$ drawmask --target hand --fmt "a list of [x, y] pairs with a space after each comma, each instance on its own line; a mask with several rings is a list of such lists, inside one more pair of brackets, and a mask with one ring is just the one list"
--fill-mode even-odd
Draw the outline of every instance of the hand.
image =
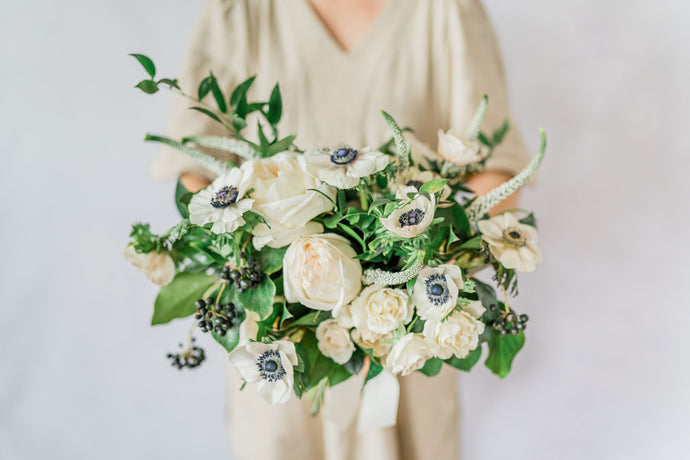
[[184, 173], [180, 175], [180, 179], [185, 188], [190, 192], [195, 193], [204, 188], [205, 188], [212, 182], [200, 175], [195, 173]]

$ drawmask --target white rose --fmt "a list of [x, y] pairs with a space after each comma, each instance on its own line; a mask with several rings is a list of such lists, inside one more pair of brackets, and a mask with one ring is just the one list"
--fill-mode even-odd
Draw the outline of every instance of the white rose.
[[306, 153], [304, 157], [309, 171], [317, 178], [330, 185], [343, 189], [358, 187], [361, 179], [372, 175], [382, 170], [388, 165], [390, 157], [369, 147], [357, 150], [349, 147], [339, 147], [332, 152], [315, 149]]
[[486, 220], [480, 220], [477, 225], [482, 234], [482, 239], [487, 242], [491, 253], [504, 267], [522, 272], [530, 272], [535, 270], [537, 264], [542, 262], [542, 255], [537, 243], [538, 235], [536, 229], [532, 226], [520, 223], [513, 214], [507, 212]]
[[403, 337], [393, 346], [384, 363], [384, 367], [394, 374], [408, 375], [417, 370], [423, 367], [427, 360], [433, 358], [433, 352], [426, 339], [422, 334], [409, 333]]
[[354, 250], [347, 239], [335, 234], [321, 234], [316, 235], [300, 237], [293, 242], [286, 251], [283, 262], [284, 286], [285, 296], [288, 302], [299, 302], [310, 308], [320, 310], [331, 310], [348, 303], [357, 296], [361, 289], [362, 268]]
[[355, 327], [354, 320], [352, 316], [351, 304], [342, 304], [344, 305], [339, 305], [334, 308], [331, 313], [334, 319], [342, 326], [348, 329]]
[[468, 304], [463, 306], [462, 309], [477, 319], [480, 319], [486, 310], [486, 309], [479, 300], [473, 300]]
[[463, 166], [480, 161], [482, 157], [479, 152], [479, 145], [477, 141], [470, 141], [455, 135], [449, 131], [445, 132], [438, 130], [438, 153], [443, 159], [457, 166]]
[[259, 394], [268, 402], [272, 404], [279, 404], [287, 402], [291, 395], [294, 382], [293, 368], [298, 362], [294, 344], [288, 341], [277, 341], [272, 343], [251, 342], [243, 347], [238, 347], [229, 354], [229, 360], [235, 367], [243, 379], [249, 383], [258, 383]]
[[405, 204], [391, 213], [388, 217], [379, 219], [383, 226], [395, 235], [406, 238], [412, 238], [424, 232], [430, 225], [434, 218], [434, 214], [436, 209], [435, 200], [435, 195], [430, 195], [430, 199], [418, 193], [411, 201], [407, 196], [408, 193], [417, 193], [416, 187], [400, 187], [396, 193], [396, 197]]
[[430, 319], [439, 321], [446, 317], [456, 306], [460, 287], [463, 287], [463, 279], [461, 269], [454, 265], [447, 264], [436, 267], [425, 267], [420, 270], [413, 288], [412, 301], [417, 310], [418, 315], [423, 319], [428, 320]]
[[355, 349], [354, 343], [353, 343], [348, 330], [340, 325], [333, 318], [322, 322], [316, 327], [316, 335], [318, 348], [321, 353], [335, 362], [339, 364], [346, 364], [350, 359]]
[[[269, 158], [253, 161], [245, 162], [241, 167], [249, 178], [249, 187], [254, 189], [251, 195], [254, 200], [253, 210], [265, 219], [266, 224], [262, 223], [254, 228], [253, 244], [258, 250], [265, 245], [274, 248], [286, 246], [300, 236], [323, 232], [323, 227], [311, 219], [333, 208], [332, 203], [325, 196], [335, 199], [335, 190], [312, 176], [306, 169], [303, 155], [289, 152], [284, 152]], [[320, 192], [308, 189], [316, 189]]]
[[382, 357], [387, 355], [392, 347], [395, 336], [394, 332], [389, 332], [385, 334], [379, 334], [363, 328], [358, 328], [351, 331], [352, 340], [364, 349], [371, 349], [374, 357]]
[[468, 354], [478, 346], [479, 335], [484, 332], [484, 323], [476, 319], [469, 313], [463, 311], [453, 313], [443, 322], [431, 320], [426, 321], [423, 332], [436, 356], [442, 359], [447, 359], [454, 355], [460, 359], [466, 358]]
[[147, 278], [155, 284], [160, 286], [164, 286], [170, 283], [174, 278], [176, 273], [175, 264], [170, 255], [166, 252], [157, 253], [155, 250], [148, 253], [137, 253], [132, 246], [127, 246], [122, 252], [123, 257], [135, 267], [145, 274]]
[[402, 290], [373, 285], [364, 289], [360, 295], [351, 304], [352, 317], [357, 328], [369, 330], [376, 333], [383, 334], [397, 329], [399, 325], [409, 323], [413, 315], [413, 310], [406, 292]]

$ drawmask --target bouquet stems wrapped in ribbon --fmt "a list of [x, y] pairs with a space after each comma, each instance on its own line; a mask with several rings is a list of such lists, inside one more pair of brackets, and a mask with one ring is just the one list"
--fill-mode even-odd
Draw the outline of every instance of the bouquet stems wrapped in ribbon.
[[[394, 424], [398, 393], [397, 378], [417, 371], [433, 378], [445, 364], [467, 372], [479, 361], [486, 347], [485, 365], [500, 377], [506, 376], [523, 343], [528, 316], [512, 310], [507, 296], [516, 293], [517, 273], [532, 271], [541, 260], [534, 216], [520, 209], [489, 218], [486, 212], [529, 180], [541, 163], [545, 148], [544, 132], [539, 153], [522, 172], [487, 195], [477, 198], [463, 185], [467, 176], [479, 172], [510, 127], [507, 122], [489, 135], [480, 129], [489, 98], [484, 97], [465, 136], [440, 131], [437, 152], [416, 140], [410, 130], [402, 130], [390, 115], [382, 113], [392, 132], [392, 140], [379, 147], [342, 145], [303, 151], [293, 144], [294, 134], [281, 138], [277, 132], [283, 105], [277, 84], [266, 103], [247, 100], [253, 77], [239, 84], [227, 99], [212, 73], [200, 83], [196, 97], [184, 94], [175, 79], [156, 79], [154, 62], [142, 55], [134, 55], [151, 77], [136, 86], [148, 94], [165, 86], [195, 101], [195, 109], [227, 127], [228, 136], [198, 136], [177, 140], [149, 135], [148, 141], [162, 142], [185, 153], [218, 176], [209, 187], [192, 194], [178, 182], [175, 200], [183, 220], [162, 235], [152, 234], [148, 225], [134, 224], [125, 256], [162, 288], [155, 302], [152, 325], [163, 324], [177, 318], [192, 317], [190, 338], [177, 353], [168, 354], [173, 366], [193, 368], [204, 360], [204, 352], [193, 340], [194, 331], [210, 334], [229, 354], [229, 359], [246, 383], [257, 385], [259, 393], [272, 405], [309, 394], [313, 401], [315, 414], [325, 399], [330, 417], [347, 426], [359, 408], [359, 429]], [[243, 136], [248, 116], [259, 118], [257, 143]], [[203, 152], [207, 147], [232, 153], [237, 162], [221, 161]], [[493, 270], [493, 284], [482, 282], [474, 276], [485, 269]]]

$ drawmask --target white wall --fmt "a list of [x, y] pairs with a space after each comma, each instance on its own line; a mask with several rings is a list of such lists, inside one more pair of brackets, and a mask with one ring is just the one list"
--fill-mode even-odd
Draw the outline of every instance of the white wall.
[[[546, 262], [537, 273], [522, 277], [519, 307], [532, 316], [526, 345], [511, 376], [501, 382], [482, 368], [464, 378], [465, 452], [468, 460], [515, 459], [683, 459], [690, 445], [690, 427], [685, 415], [690, 409], [686, 330], [690, 320], [688, 295], [683, 289], [690, 249], [687, 172], [690, 167], [688, 144], [690, 55], [690, 4], [675, 0], [559, 0], [485, 0], [500, 36], [511, 84], [515, 116], [532, 147], [537, 145], [537, 127], [543, 125], [549, 134], [549, 149], [538, 187], [525, 194], [525, 206], [538, 212]], [[187, 33], [202, 1], [65, 0], [60, 2], [7, 0], [0, 4], [0, 193], [0, 459], [180, 459], [195, 455], [210, 459], [229, 458], [223, 424], [224, 356], [207, 341], [210, 360], [197, 371], [180, 373], [168, 367], [164, 357], [185, 333], [186, 323], [151, 329], [148, 324], [156, 289], [118, 256], [131, 222], [143, 218], [160, 231], [176, 221], [171, 186], [152, 183], [144, 169], [156, 149], [141, 142], [145, 131], [161, 131], [168, 105], [168, 96], [146, 97], [130, 88], [142, 72], [126, 54], [140, 51], [155, 57], [162, 73], [175, 74]]]

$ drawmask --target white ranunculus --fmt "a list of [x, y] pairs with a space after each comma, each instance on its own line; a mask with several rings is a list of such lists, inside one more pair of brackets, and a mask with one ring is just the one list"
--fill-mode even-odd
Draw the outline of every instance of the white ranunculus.
[[294, 344], [288, 341], [277, 341], [272, 343], [251, 342], [243, 347], [238, 347], [229, 354], [229, 360], [235, 367], [243, 379], [249, 383], [258, 383], [259, 394], [267, 401], [272, 404], [279, 404], [284, 403], [290, 398], [294, 381], [293, 368], [298, 362]]
[[333, 205], [325, 196], [335, 199], [335, 190], [312, 176], [307, 170], [303, 155], [290, 152], [284, 152], [269, 158], [245, 162], [241, 168], [249, 178], [249, 187], [254, 189], [252, 196], [254, 200], [253, 210], [263, 217], [266, 222], [257, 225], [253, 231], [254, 236], [253, 241], [254, 246], [259, 249], [266, 245], [273, 248], [286, 246], [300, 236], [323, 232], [323, 226], [311, 220], [324, 212], [331, 210]]
[[473, 163], [480, 161], [482, 157], [479, 152], [479, 143], [476, 141], [470, 141], [454, 134], [450, 131], [445, 132], [438, 130], [438, 153], [444, 160], [461, 167]]
[[348, 303], [357, 296], [361, 289], [362, 268], [354, 250], [347, 239], [335, 234], [320, 234], [300, 237], [290, 244], [284, 256], [283, 267], [285, 296], [288, 302], [299, 302], [310, 308], [320, 310], [332, 310]]
[[423, 367], [427, 360], [431, 359], [434, 355], [432, 350], [424, 335], [415, 333], [409, 333], [401, 338], [391, 349], [384, 362], [384, 367], [395, 375], [399, 374], [405, 376]]
[[148, 253], [137, 253], [132, 246], [127, 246], [122, 252], [123, 257], [135, 267], [145, 274], [147, 278], [155, 284], [161, 286], [169, 284], [173, 279], [176, 273], [175, 265], [173, 260], [167, 252], [157, 253], [155, 250]]
[[368, 147], [358, 150], [348, 147], [340, 147], [331, 152], [324, 150], [314, 149], [304, 154], [307, 167], [312, 174], [320, 180], [330, 185], [343, 189], [355, 188], [360, 183], [360, 179], [370, 176], [384, 169], [389, 162], [390, 157], [382, 152], [376, 151]]
[[435, 267], [425, 267], [420, 270], [413, 288], [412, 301], [417, 310], [418, 315], [423, 319], [440, 321], [456, 308], [459, 290], [463, 285], [463, 279], [461, 269], [455, 265], [446, 264]]
[[542, 262], [542, 255], [537, 243], [538, 237], [537, 230], [532, 226], [520, 223], [513, 214], [507, 212], [486, 220], [479, 221], [477, 225], [482, 234], [482, 239], [487, 242], [491, 253], [504, 267], [522, 272], [530, 272], [535, 270], [537, 264]]
[[402, 134], [410, 147], [411, 157], [413, 164], [418, 166], [431, 167], [430, 162], [441, 162], [442, 160], [438, 153], [426, 144], [419, 140], [413, 133], [407, 131]]
[[260, 316], [256, 312], [249, 310], [245, 310], [246, 316], [244, 320], [240, 325], [239, 330], [239, 341], [237, 346], [244, 346], [251, 341], [256, 341], [258, 332], [258, 321], [260, 321]]
[[411, 238], [417, 236], [425, 231], [430, 225], [433, 220], [436, 207], [434, 194], [428, 198], [418, 193], [411, 201], [407, 196], [408, 193], [417, 193], [416, 187], [402, 187], [397, 190], [396, 195], [397, 199], [402, 201], [405, 204], [392, 212], [387, 218], [379, 218], [383, 226], [395, 235], [406, 238]]
[[469, 302], [469, 304], [462, 306], [462, 310], [465, 311], [477, 319], [480, 319], [486, 310], [486, 309], [479, 300], [474, 300]]
[[339, 364], [346, 364], [350, 359], [355, 349], [354, 343], [353, 343], [348, 330], [340, 325], [335, 319], [329, 319], [320, 323], [316, 329], [316, 335], [318, 348], [321, 353], [335, 362]]
[[202, 226], [209, 223], [213, 223], [211, 230], [215, 233], [229, 233], [234, 231], [239, 227], [246, 224], [242, 214], [252, 208], [254, 200], [244, 197], [247, 190], [248, 178], [240, 168], [234, 168], [230, 172], [215, 179], [212, 184], [193, 195], [189, 204], [189, 214], [190, 222], [196, 225]]
[[351, 304], [343, 304], [337, 306], [333, 309], [331, 313], [334, 319], [342, 326], [348, 329], [350, 329], [355, 326], [353, 317], [352, 316]]
[[447, 359], [454, 355], [459, 359], [463, 359], [473, 350], [478, 346], [479, 335], [484, 332], [484, 323], [476, 319], [470, 314], [464, 311], [458, 312], [457, 311], [447, 317], [445, 321], [426, 320], [423, 332], [435, 355], [442, 359]]
[[371, 349], [374, 357], [383, 357], [387, 355], [392, 347], [395, 336], [394, 332], [389, 332], [384, 334], [380, 334], [364, 328], [356, 328], [350, 333], [354, 342], [364, 349]]
[[373, 285], [366, 288], [360, 294], [352, 303], [351, 311], [355, 326], [361, 329], [367, 329], [376, 333], [383, 334], [397, 329], [399, 325], [410, 323], [414, 312], [407, 293], [403, 290]]

